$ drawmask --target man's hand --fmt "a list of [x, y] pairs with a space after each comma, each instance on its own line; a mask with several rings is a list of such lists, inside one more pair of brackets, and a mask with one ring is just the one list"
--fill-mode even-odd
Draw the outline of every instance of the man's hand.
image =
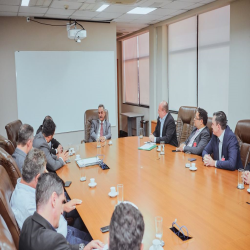
[[97, 240], [93, 240], [83, 248], [85, 249], [83, 250], [90, 250], [95, 249], [102, 250], [104, 246], [104, 245], [101, 241]]
[[151, 142], [155, 142], [154, 141], [155, 136], [151, 133], [149, 137], [149, 139]]
[[73, 199], [63, 205], [63, 210], [68, 213], [69, 212], [76, 208], [76, 205], [78, 205], [82, 203], [82, 201], [78, 199]]
[[58, 154], [58, 158], [62, 157], [60, 158], [62, 158], [64, 162], [68, 159], [69, 155], [69, 153], [65, 151], [63, 152]]
[[57, 149], [57, 153], [62, 153], [63, 152], [63, 148], [61, 144], [60, 143]]
[[207, 166], [215, 166], [215, 162], [210, 155], [205, 155], [204, 158], [204, 165]]
[[179, 147], [180, 148], [176, 148], [176, 151], [181, 151], [181, 152], [185, 150], [183, 149], [185, 145], [183, 142]]
[[101, 136], [103, 137], [100, 137], [100, 141], [103, 142], [107, 141], [106, 140], [105, 136]]
[[243, 179], [244, 177], [244, 183], [249, 184], [250, 184], [250, 172], [249, 171], [245, 171], [244, 174]]

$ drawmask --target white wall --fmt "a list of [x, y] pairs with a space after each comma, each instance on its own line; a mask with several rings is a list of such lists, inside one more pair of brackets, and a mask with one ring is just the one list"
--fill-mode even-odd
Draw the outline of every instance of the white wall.
[[[67, 37], [66, 27], [54, 27], [42, 25], [32, 22], [27, 23], [25, 17], [0, 17], [0, 102], [0, 134], [6, 137], [5, 125], [10, 122], [18, 119], [17, 112], [16, 78], [15, 73], [15, 63], [14, 52], [17, 51], [99, 51], [114, 51], [115, 57], [114, 55], [115, 64], [116, 66], [116, 24], [82, 23], [82, 24], [87, 31], [87, 38], [80, 43], [77, 43]], [[58, 134], [54, 135], [62, 144], [75, 143], [79, 143], [84, 137], [84, 131], [78, 131], [78, 132]], [[36, 91], [43, 91], [45, 95], [49, 95], [51, 98], [51, 105], [56, 105], [58, 108], [58, 112], [61, 112], [65, 117], [65, 119], [70, 119], [70, 115], [64, 114], [62, 110], [60, 110], [60, 103], [67, 102], [67, 98], [58, 96], [54, 93], [51, 93], [49, 89], [44, 89], [42, 87]], [[66, 22], [60, 21], [56, 21], [48, 20], [44, 22], [56, 24], [63, 24]], [[117, 127], [112, 127], [112, 135], [115, 139], [117, 136]], [[83, 117], [84, 113], [79, 110], [80, 113]], [[41, 117], [41, 124], [42, 122], [44, 117]], [[93, 74], [95, 74], [95, 69], [93, 69]], [[27, 112], [29, 112], [29, 107], [27, 107]], [[116, 96], [116, 104], [117, 102], [117, 94]], [[49, 109], [47, 113], [49, 114]]]

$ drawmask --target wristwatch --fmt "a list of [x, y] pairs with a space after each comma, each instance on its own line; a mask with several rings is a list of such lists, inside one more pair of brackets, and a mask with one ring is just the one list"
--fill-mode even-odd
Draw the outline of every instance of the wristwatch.
[[86, 245], [82, 243], [80, 244], [79, 245], [79, 250], [83, 250], [85, 246]]

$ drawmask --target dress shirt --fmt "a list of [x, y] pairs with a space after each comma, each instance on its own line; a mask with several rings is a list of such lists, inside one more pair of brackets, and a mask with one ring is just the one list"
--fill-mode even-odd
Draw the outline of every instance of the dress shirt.
[[25, 159], [27, 154], [23, 151], [17, 147], [12, 155], [12, 156], [15, 160], [20, 171], [22, 174], [22, 169], [24, 162]]
[[[219, 144], [219, 159], [220, 161], [222, 157], [221, 153], [222, 155], [222, 148], [223, 142], [225, 131], [225, 129], [220, 136], [219, 138], [218, 136]], [[215, 161], [215, 167], [217, 167], [217, 161]]]
[[[161, 123], [160, 130], [160, 137], [162, 137], [162, 132], [165, 120], [167, 118], [168, 112], [164, 117], [159, 119]], [[154, 142], [156, 142], [156, 138], [154, 138]]]
[[[197, 129], [195, 133], [191, 139], [190, 140], [190, 141], [187, 146], [192, 147], [193, 143], [195, 139], [199, 134], [200, 132], [201, 134], [201, 131], [206, 127], [204, 126], [203, 128], [199, 129]], [[183, 151], [185, 147], [184, 145], [183, 149]]]
[[[16, 186], [15, 189], [12, 194], [10, 202], [10, 204], [16, 220], [21, 231], [24, 222], [29, 216], [33, 215], [36, 210], [36, 199], [35, 194], [36, 190], [33, 188], [20, 182], [22, 178], [18, 178]], [[57, 232], [61, 234], [66, 238], [67, 234], [67, 222], [62, 215], [60, 216], [59, 227], [57, 228]]]
[[[97, 138], [100, 138], [101, 122], [102, 123], [104, 124], [104, 119], [102, 122], [99, 118], [99, 126], [98, 131]], [[104, 136], [105, 138], [106, 140], [106, 136]]]

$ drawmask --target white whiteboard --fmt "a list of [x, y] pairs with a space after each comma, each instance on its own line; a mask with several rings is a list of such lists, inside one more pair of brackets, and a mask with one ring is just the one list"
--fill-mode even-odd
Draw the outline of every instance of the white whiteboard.
[[113, 51], [21, 51], [15, 53], [17, 94], [18, 117], [23, 123], [27, 123], [34, 127], [35, 132], [41, 124], [46, 115], [50, 115], [53, 119], [57, 126], [56, 133], [84, 130], [84, 114], [87, 109], [97, 109], [99, 104], [104, 104], [109, 113], [109, 120], [112, 126], [116, 126], [116, 112], [115, 91], [116, 87], [115, 82], [115, 57]]

